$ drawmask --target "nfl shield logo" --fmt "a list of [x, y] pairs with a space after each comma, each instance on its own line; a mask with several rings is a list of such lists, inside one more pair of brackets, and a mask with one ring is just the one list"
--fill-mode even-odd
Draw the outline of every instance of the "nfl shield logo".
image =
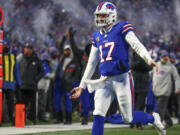
[[96, 41], [99, 42], [99, 37], [98, 38], [97, 36]]

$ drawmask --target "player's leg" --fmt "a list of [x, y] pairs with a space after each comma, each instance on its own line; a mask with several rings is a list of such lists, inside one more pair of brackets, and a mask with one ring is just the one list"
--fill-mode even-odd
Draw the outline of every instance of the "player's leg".
[[63, 121], [62, 110], [63, 112], [61, 104], [61, 99], [63, 94], [61, 90], [60, 89], [59, 84], [61, 83], [58, 81], [56, 81], [53, 91], [54, 95], [53, 93], [53, 103], [55, 110], [55, 115], [56, 119], [55, 123], [60, 123]]
[[[84, 89], [80, 97], [80, 102], [82, 106], [80, 107], [82, 108], [81, 115], [82, 121], [81, 119], [81, 124], [84, 125], [88, 124], [89, 115], [90, 105], [90, 94], [87, 89], [86, 87], [85, 91]], [[73, 89], [74, 88], [79, 86], [79, 82], [75, 81], [74, 81], [72, 85], [73, 85]]]
[[133, 84], [132, 79], [130, 74], [128, 73], [127, 73], [114, 77], [113, 87], [117, 97], [118, 103], [120, 108], [120, 112], [122, 116], [124, 122], [127, 123], [131, 123], [132, 119], [133, 121], [134, 111], [134, 101]]
[[84, 89], [80, 97], [80, 101], [82, 105], [82, 110], [81, 115], [82, 119], [81, 124], [83, 125], [88, 124], [89, 113], [90, 107], [90, 95], [87, 89], [85, 91]]
[[152, 115], [144, 112], [142, 111], [135, 111], [134, 116], [132, 123], [132, 124], [141, 123], [145, 125], [146, 124], [151, 123], [156, 129], [159, 135], [166, 135], [166, 131], [165, 128], [162, 123], [160, 119], [160, 118], [159, 114], [154, 112]]
[[65, 89], [64, 91], [65, 95], [65, 99], [66, 113], [66, 117], [64, 125], [65, 124], [72, 124], [72, 99], [70, 98], [71, 94], [71, 93], [66, 91]]
[[[113, 90], [115, 90], [118, 102], [120, 107], [120, 111], [124, 122], [127, 123], [133, 122], [132, 120], [134, 116], [134, 103], [133, 84], [132, 77], [130, 73], [126, 73], [116, 78], [116, 82], [115, 80], [113, 86], [115, 89]], [[153, 113], [153, 116], [150, 115], [146, 113], [141, 112], [138, 116], [137, 114], [136, 117], [134, 121], [138, 122], [139, 119], [139, 122], [152, 123], [158, 132], [159, 135], [165, 135], [166, 133], [166, 131], [162, 123], [158, 114], [157, 113]]]
[[12, 90], [5, 90], [6, 94], [7, 104], [8, 108], [9, 118], [12, 123], [13, 126], [14, 124], [14, 115], [13, 117], [14, 109], [14, 91]]
[[[142, 111], [135, 111], [134, 113], [134, 117], [132, 122], [130, 123], [132, 124], [141, 123], [145, 125], [149, 123], [153, 123], [152, 124], [154, 123], [154, 119], [153, 115], [151, 115]], [[105, 119], [108, 121], [114, 124], [126, 124], [123, 120], [121, 114], [114, 114]]]
[[90, 111], [92, 111], [93, 113], [94, 107], [94, 100], [95, 92], [91, 93], [90, 94]]
[[92, 135], [103, 135], [104, 129], [104, 122], [105, 118], [104, 118], [111, 103], [113, 98], [114, 98], [114, 94], [111, 90], [107, 89], [99, 89], [95, 91], [95, 95], [94, 99], [95, 103], [94, 102], [95, 108], [93, 113], [94, 117], [92, 132]]
[[154, 123], [154, 119], [153, 115], [151, 115], [142, 111], [135, 111], [134, 113], [134, 117], [132, 123], [131, 121], [132, 124], [141, 123], [144, 125], [149, 124], [147, 123], [152, 123], [153, 124]]
[[154, 127], [155, 127], [157, 132], [158, 132], [159, 135], [166, 135], [166, 130], [163, 124], [162, 123], [161, 119], [158, 113], [155, 112], [151, 115], [153, 115], [154, 121], [153, 123], [152, 123]]

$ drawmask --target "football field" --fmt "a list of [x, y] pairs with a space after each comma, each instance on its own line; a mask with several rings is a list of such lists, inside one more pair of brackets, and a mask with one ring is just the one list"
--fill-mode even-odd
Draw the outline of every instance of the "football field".
[[[158, 135], [156, 131], [150, 126], [145, 126], [145, 129], [143, 130], [131, 129], [127, 127], [123, 128], [117, 128], [105, 129], [104, 134], [105, 135]], [[26, 135], [91, 135], [91, 130], [73, 130], [71, 131], [66, 131], [50, 132], [43, 133], [27, 134], [23, 134]], [[172, 127], [167, 130], [167, 135], [180, 135], [180, 125], [176, 125]]]
[[[0, 135], [91, 135], [91, 131], [93, 123], [91, 122], [90, 121], [88, 125], [84, 125], [82, 126], [80, 122], [76, 123], [71, 124], [73, 125], [55, 124], [37, 125], [28, 125], [23, 128], [16, 128], [11, 126], [1, 127], [0, 128]], [[109, 123], [105, 123], [105, 126], [104, 135], [158, 135], [155, 129], [153, 129], [152, 125], [146, 126], [144, 126], [144, 130], [137, 130], [136, 128], [132, 129], [130, 129], [128, 125], [114, 124]], [[180, 125], [177, 124], [177, 123], [172, 127], [167, 130], [167, 135], [180, 135]]]

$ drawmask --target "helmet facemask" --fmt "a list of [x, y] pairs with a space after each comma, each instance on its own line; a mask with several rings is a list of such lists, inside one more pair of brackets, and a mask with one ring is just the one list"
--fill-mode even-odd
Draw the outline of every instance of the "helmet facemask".
[[95, 22], [96, 26], [100, 27], [104, 27], [104, 26], [108, 25], [108, 21], [107, 17], [108, 19], [108, 14], [95, 14]]

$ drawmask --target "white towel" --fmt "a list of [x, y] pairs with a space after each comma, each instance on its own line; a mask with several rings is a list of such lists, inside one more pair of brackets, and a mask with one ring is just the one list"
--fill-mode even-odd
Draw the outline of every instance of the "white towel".
[[85, 82], [87, 86], [89, 92], [91, 93], [97, 89], [101, 87], [99, 86], [102, 86], [104, 82], [108, 77], [106, 76], [102, 76], [98, 79], [94, 80], [86, 79]]

